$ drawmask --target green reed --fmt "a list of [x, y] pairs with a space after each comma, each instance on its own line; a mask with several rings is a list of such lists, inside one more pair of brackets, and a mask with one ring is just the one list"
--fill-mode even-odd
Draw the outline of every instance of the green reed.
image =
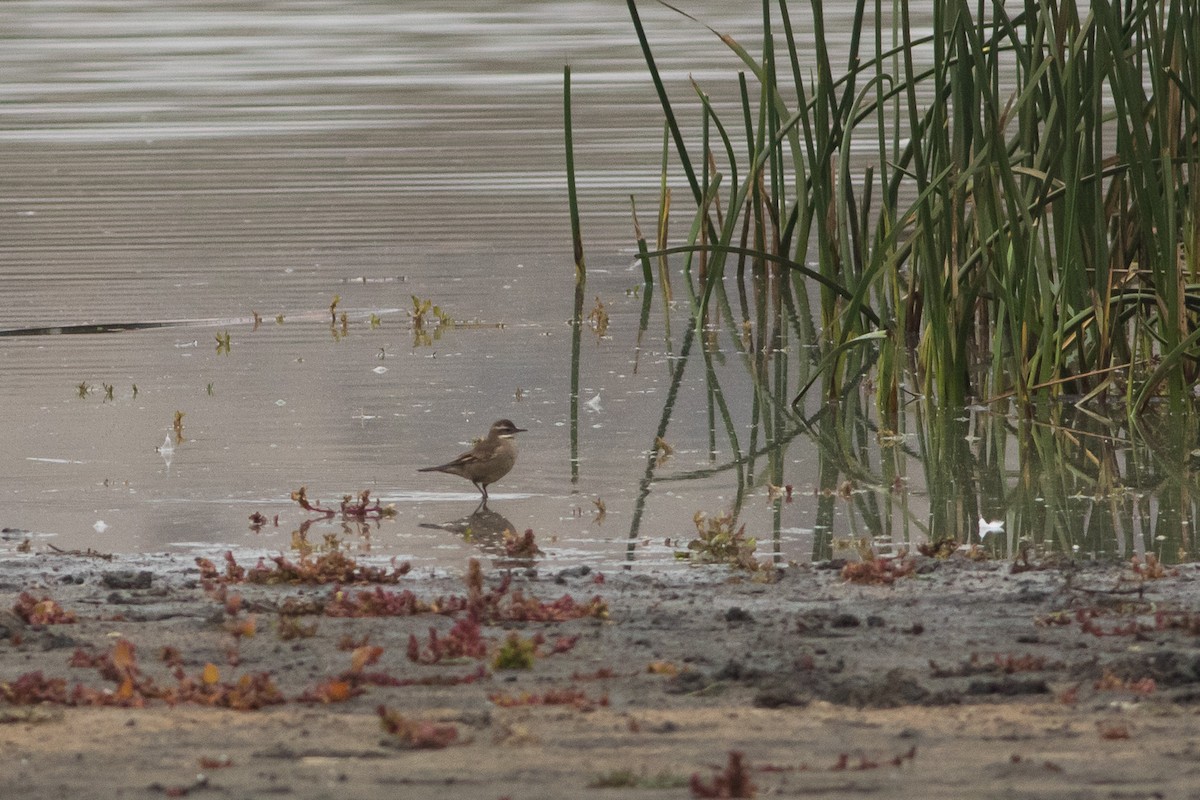
[[580, 351], [583, 322], [584, 293], [586, 284], [586, 269], [575, 178], [571, 100], [571, 73], [568, 65], [564, 70], [564, 114], [565, 158], [574, 260], [575, 292], [572, 325], [572, 345], [570, 411], [570, 462], [572, 483], [577, 483], [579, 479], [579, 419]]
[[[1075, 4], [932, 1], [930, 18], [914, 22], [909, 4], [858, 3], [843, 52], [832, 53], [820, 2], [812, 2], [802, 20], [781, 0], [763, 2], [757, 52], [713, 30], [742, 63], [735, 101], [721, 105], [695, 85], [703, 151], [688, 145], [679, 107], [661, 78], [634, 0], [626, 2], [663, 110], [665, 130], [692, 195], [686, 241], [667, 247], [661, 215], [657, 249], [642, 255], [646, 262], [678, 252], [703, 258], [692, 315], [703, 328], [729, 259], [765, 283], [787, 287], [789, 307], [816, 313], [811, 327], [822, 394], [831, 400], [843, 399], [859, 375], [874, 378], [878, 410], [893, 423], [907, 394], [925, 395], [942, 408], [960, 407], [970, 398], [1014, 397], [1023, 405], [1062, 395], [1123, 399], [1134, 412], [1161, 395], [1178, 411], [1189, 398], [1200, 348], [1198, 268], [1200, 200], [1187, 188], [1200, 167], [1196, 89], [1200, 87], [1200, 11], [1185, 0], [1120, 5], [1095, 1], [1083, 16]], [[796, 31], [810, 32], [816, 47], [802, 50]]]
[[[736, 477], [735, 515], [750, 487], [783, 483], [786, 447], [801, 433], [818, 444], [814, 557], [828, 557], [836, 538], [978, 542], [978, 520], [1003, 520], [1004, 528], [983, 546], [1010, 556], [1027, 545], [1123, 553], [1156, 545], [1168, 557], [1197, 550], [1200, 494], [1193, 427], [1174, 417], [1188, 434], [1161, 441], [1138, 418], [1152, 404], [1174, 414], [1188, 409], [1200, 354], [1200, 199], [1188, 187], [1200, 174], [1200, 12], [1184, 0], [1116, 5], [1099, 0], [1087, 8], [1029, 0], [1016, 9], [996, 2], [932, 0], [927, 17], [915, 19], [909, 4], [858, 1], [848, 39], [835, 54], [818, 0], [795, 16], [784, 0], [761, 3], [761, 40], [752, 48], [710, 29], [745, 67], [727, 86], [692, 88], [672, 99], [634, 0], [626, 3], [664, 114], [664, 146], [655, 232], [648, 238], [632, 211], [644, 284], [638, 341], [646, 329], [657, 276], [670, 352], [669, 258], [684, 279], [674, 290], [691, 319], [670, 371], [670, 387], [654, 436], [666, 436], [693, 346], [700, 347], [708, 403], [710, 468], [663, 477], [650, 446], [630, 529], [631, 557], [652, 484], [727, 472]], [[910, 510], [908, 483], [920, 463], [929, 516], [921, 520]], [[727, 398], [730, 364], [750, 378], [750, 397]], [[1012, 400], [1015, 416], [985, 412], [971, 401]], [[666, 179], [672, 161], [687, 189], [673, 198]], [[782, 506], [775, 505], [773, 523], [778, 546]]]

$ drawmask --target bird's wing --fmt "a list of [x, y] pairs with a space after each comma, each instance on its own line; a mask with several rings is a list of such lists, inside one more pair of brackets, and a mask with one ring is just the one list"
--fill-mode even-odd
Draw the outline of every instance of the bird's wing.
[[463, 467], [476, 462], [480, 460], [480, 456], [474, 449], [463, 453], [451, 461], [438, 467], [439, 469], [459, 467]]

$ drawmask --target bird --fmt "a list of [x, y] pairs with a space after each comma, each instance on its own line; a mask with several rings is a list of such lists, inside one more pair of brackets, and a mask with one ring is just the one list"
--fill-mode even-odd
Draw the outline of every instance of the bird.
[[526, 432], [507, 419], [499, 419], [492, 425], [486, 437], [477, 442], [473, 448], [451, 461], [441, 465], [422, 468], [418, 472], [441, 472], [462, 477], [471, 481], [482, 494], [482, 503], [486, 504], [488, 497], [487, 487], [505, 476], [515, 464], [517, 453], [514, 438], [517, 433]]

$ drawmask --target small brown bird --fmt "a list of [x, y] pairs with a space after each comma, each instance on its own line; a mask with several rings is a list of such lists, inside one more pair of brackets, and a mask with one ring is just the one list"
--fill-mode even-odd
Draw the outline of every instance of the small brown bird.
[[459, 476], [471, 481], [481, 491], [484, 504], [488, 498], [487, 486], [506, 476], [515, 463], [517, 452], [514, 440], [515, 434], [527, 431], [517, 427], [509, 419], [500, 419], [492, 425], [487, 436], [466, 452], [446, 464], [419, 469], [420, 473], [435, 471]]

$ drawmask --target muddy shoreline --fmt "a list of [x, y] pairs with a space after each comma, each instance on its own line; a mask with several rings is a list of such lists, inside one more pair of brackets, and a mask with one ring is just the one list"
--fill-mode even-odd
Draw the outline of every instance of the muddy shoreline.
[[[549, 608], [567, 594], [580, 606], [599, 597], [607, 610], [562, 621], [485, 620], [479, 634], [488, 654], [429, 660], [430, 628], [443, 644], [465, 612], [447, 613], [451, 598], [466, 596], [465, 574], [407, 575], [379, 588], [440, 609], [404, 616], [337, 617], [311, 614], [290, 617], [302, 630], [282, 640], [280, 607], [328, 607], [332, 586], [205, 584], [194, 561], [184, 556], [117, 557], [110, 561], [43, 555], [0, 561], [0, 684], [11, 702], [0, 702], [0, 752], [9, 767], [0, 777], [0, 796], [20, 798], [198, 796], [525, 798], [584, 796], [692, 797], [698, 785], [717, 791], [731, 751], [740, 751], [758, 796], [869, 795], [940, 797], [1072, 797], [1179, 796], [1195, 787], [1200, 699], [1200, 570], [1189, 564], [1150, 578], [1122, 565], [1061, 565], [1014, 574], [1010, 563], [917, 558], [912, 574], [885, 585], [846, 582], [834, 563], [784, 570], [775, 583], [757, 583], [726, 569], [634, 575], [586, 570], [513, 572], [502, 604], [517, 596]], [[279, 699], [249, 711], [218, 707], [217, 690], [236, 691], [243, 676], [263, 676]], [[11, 611], [22, 594], [54, 600], [74, 624], [30, 624]], [[530, 669], [497, 669], [494, 655], [512, 632], [523, 642], [541, 639]], [[39, 672], [43, 686], [84, 687], [67, 702], [25, 702], [20, 678]], [[176, 691], [175, 704], [121, 686], [122, 653], [135, 653], [139, 686]], [[380, 705], [420, 729], [406, 740], [381, 728]], [[501, 571], [484, 571], [486, 592], [502, 586]], [[111, 707], [112, 695], [139, 707]], [[412, 661], [411, 636], [425, 654]], [[376, 587], [346, 585], [349, 595]]]

